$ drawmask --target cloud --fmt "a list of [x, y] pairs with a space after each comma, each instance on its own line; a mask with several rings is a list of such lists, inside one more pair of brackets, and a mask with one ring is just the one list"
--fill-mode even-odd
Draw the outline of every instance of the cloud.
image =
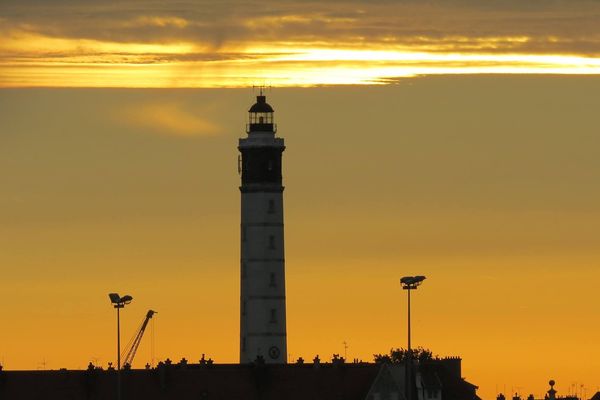
[[[301, 0], [225, 0], [218, 2], [203, 0], [176, 0], [168, 2], [156, 0], [101, 0], [90, 2], [71, 0], [4, 0], [0, 14], [0, 86], [64, 86], [203, 87], [242, 86], [266, 80], [291, 82], [299, 70], [310, 72], [310, 76], [300, 76], [297, 80], [310, 84], [326, 84], [339, 79], [316, 79], [323, 70], [319, 60], [285, 69], [282, 61], [268, 55], [292, 53], [316, 54], [314, 50], [356, 50], [356, 56], [362, 59], [366, 51], [425, 54], [424, 62], [433, 54], [457, 55], [481, 55], [484, 63], [487, 56], [505, 56], [511, 64], [515, 54], [526, 60], [530, 55], [547, 56], [579, 56], [577, 71], [564, 67], [569, 61], [551, 62], [546, 68], [536, 61], [538, 73], [598, 73], [597, 61], [600, 57], [600, 0], [335, 0], [324, 2]], [[414, 76], [420, 72], [414, 70], [394, 76], [396, 69], [405, 67], [406, 63], [399, 63], [375, 80], [380, 81], [396, 76]], [[372, 64], [350, 66], [342, 72], [357, 75], [358, 69], [373, 68], [387, 60], [372, 59]], [[486, 72], [505, 73], [507, 63], [496, 57], [495, 68]], [[474, 63], [463, 58], [476, 67], [482, 66], [481, 60]]]
[[212, 46], [215, 50], [234, 43], [255, 44], [276, 41], [375, 44], [385, 43], [411, 45], [421, 38], [433, 41], [451, 37], [483, 38], [514, 37], [527, 37], [531, 39], [521, 50], [545, 52], [550, 45], [555, 51], [600, 54], [600, 32], [597, 27], [600, 16], [600, 2], [595, 0], [431, 0], [426, 2], [415, 0], [337, 0], [326, 2], [298, 0], [259, 0], [233, 1], [183, 0], [168, 2], [159, 1], [101, 0], [92, 3], [75, 1], [5, 0], [0, 14], [5, 29], [25, 29], [45, 36], [131, 43], [161, 43], [188, 42]]
[[134, 26], [141, 26], [166, 27], [171, 27], [184, 28], [190, 24], [186, 19], [177, 17], [148, 16], [141, 16], [134, 20], [132, 24]]
[[181, 104], [175, 103], [147, 103], [128, 107], [115, 113], [117, 119], [129, 125], [160, 134], [183, 137], [214, 136], [222, 133], [222, 128], [208, 118], [188, 111]]

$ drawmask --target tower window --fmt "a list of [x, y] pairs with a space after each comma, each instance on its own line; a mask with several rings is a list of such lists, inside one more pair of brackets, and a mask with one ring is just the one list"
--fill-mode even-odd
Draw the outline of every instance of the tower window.
[[276, 309], [271, 309], [270, 312], [270, 318], [269, 323], [276, 323], [277, 321], [277, 316]]
[[269, 286], [272, 287], [276, 287], [276, 278], [275, 273], [270, 273], [270, 281]]
[[269, 249], [275, 249], [275, 239], [274, 235], [270, 235], [269, 238]]
[[269, 199], [268, 204], [268, 208], [267, 212], [270, 214], [273, 214], [275, 211], [275, 201], [273, 199]]

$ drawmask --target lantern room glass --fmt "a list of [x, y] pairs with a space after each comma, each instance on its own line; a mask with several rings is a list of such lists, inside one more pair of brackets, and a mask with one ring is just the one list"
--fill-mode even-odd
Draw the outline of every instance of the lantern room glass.
[[250, 112], [249, 115], [249, 123], [252, 124], [272, 124], [273, 122], [273, 113], [271, 112]]

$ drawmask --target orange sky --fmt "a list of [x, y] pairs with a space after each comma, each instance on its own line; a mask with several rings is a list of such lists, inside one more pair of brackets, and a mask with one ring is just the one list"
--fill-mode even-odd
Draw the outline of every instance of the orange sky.
[[[596, 389], [599, 360], [596, 286], [599, 280], [599, 201], [595, 95], [600, 81], [590, 77], [463, 77], [418, 79], [392, 86], [295, 89], [277, 89], [268, 93], [287, 147], [284, 160], [289, 353], [307, 359], [343, 352], [343, 340], [349, 343], [348, 356], [371, 360], [372, 354], [405, 344], [405, 299], [397, 279], [410, 273], [429, 276], [414, 298], [414, 342], [442, 355], [464, 356], [464, 375], [480, 386], [483, 397], [492, 399], [498, 387], [542, 395], [548, 379], [555, 378], [563, 395], [574, 381], [592, 391]], [[104, 365], [114, 357], [114, 313], [106, 295], [113, 290], [136, 298], [123, 314], [123, 337], [129, 339], [149, 308], [156, 309], [156, 358], [198, 360], [203, 352], [220, 362], [237, 361], [238, 327], [239, 201], [236, 140], [244, 133], [246, 110], [253, 100], [251, 90], [3, 89], [0, 93], [2, 129], [0, 152], [0, 262], [3, 267], [1, 314], [6, 328], [0, 331], [0, 358], [8, 369], [35, 368], [83, 367], [94, 358]], [[189, 123], [182, 127], [151, 108], [160, 103]], [[141, 347], [137, 365], [150, 361], [149, 336]]]
[[[502, 391], [543, 396], [548, 379], [555, 378], [560, 395], [584, 384], [589, 396], [597, 390], [600, 361], [597, 284], [600, 280], [600, 196], [596, 98], [600, 88], [600, 5], [592, 0], [523, 2], [514, 0], [482, 2], [467, 0], [384, 2], [341, 1], [324, 4], [299, 2], [224, 2], [205, 8], [189, 1], [157, 2], [104, 1], [86, 5], [68, 0], [47, 1], [5, 1], [0, 8], [0, 199], [0, 316], [0, 361], [7, 369], [79, 368], [94, 360], [104, 365], [114, 358], [114, 314], [106, 294], [113, 291], [135, 296], [123, 315], [123, 339], [128, 340], [149, 308], [159, 311], [155, 321], [156, 358], [198, 360], [203, 352], [220, 362], [237, 362], [239, 310], [239, 201], [236, 142], [244, 132], [246, 112], [254, 97], [249, 85], [266, 83], [281, 87], [267, 93], [287, 148], [284, 157], [289, 354], [294, 358], [342, 353], [347, 340], [349, 358], [367, 359], [405, 343], [405, 299], [398, 282], [402, 275], [423, 274], [429, 278], [414, 296], [414, 344], [430, 347], [435, 354], [463, 356], [463, 373], [487, 400]], [[136, 365], [150, 361], [150, 335], [141, 346]]]

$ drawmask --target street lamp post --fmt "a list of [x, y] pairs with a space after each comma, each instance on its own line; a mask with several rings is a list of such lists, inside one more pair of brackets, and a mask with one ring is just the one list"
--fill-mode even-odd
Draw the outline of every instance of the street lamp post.
[[109, 297], [114, 307], [117, 311], [117, 399], [121, 400], [121, 369], [120, 334], [120, 309], [133, 300], [132, 296], [128, 295], [121, 297], [116, 293], [110, 293]]
[[416, 290], [417, 288], [426, 278], [425, 276], [407, 276], [401, 278], [400, 282], [403, 290], [407, 290], [408, 304], [408, 325], [407, 323], [408, 331], [407, 339], [408, 338], [407, 358], [406, 367], [406, 394], [407, 400], [411, 400], [412, 390], [412, 359], [411, 336], [411, 290]]

